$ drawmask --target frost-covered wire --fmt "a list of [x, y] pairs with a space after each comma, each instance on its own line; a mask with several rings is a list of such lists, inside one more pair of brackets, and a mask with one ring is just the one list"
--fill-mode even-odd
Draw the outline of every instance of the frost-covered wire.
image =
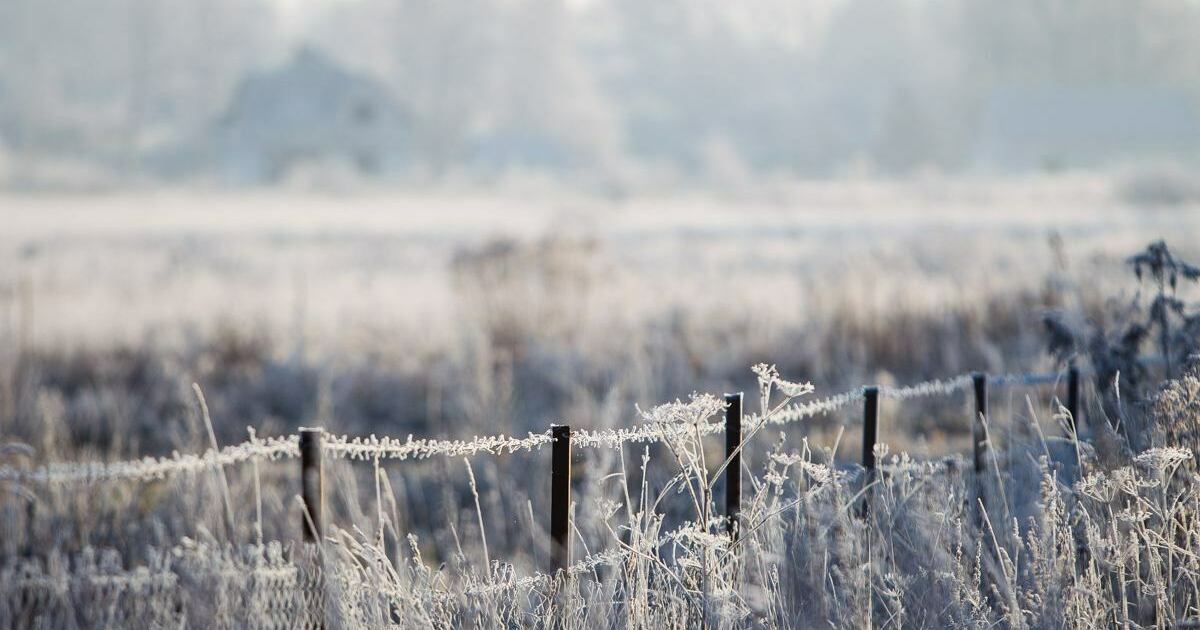
[[[120, 462], [54, 463], [30, 470], [0, 466], [0, 481], [47, 482], [85, 482], [123, 480], [148, 480], [256, 459], [294, 458], [299, 456], [298, 435], [277, 438], [257, 439], [197, 455], [175, 453], [170, 456]], [[436, 456], [472, 456], [480, 453], [497, 454], [536, 450], [553, 442], [549, 431], [518, 437], [504, 435], [476, 437], [469, 440], [414, 439], [411, 434], [405, 439], [371, 436], [365, 438], [325, 435], [322, 448], [332, 456], [354, 460], [390, 459], [424, 459]], [[626, 444], [651, 442], [689, 435], [707, 436], [724, 432], [724, 423], [715, 421], [696, 424], [647, 423], [626, 428], [594, 430], [580, 429], [572, 431], [572, 445], [578, 448], [619, 448]], [[768, 424], [787, 424], [835, 411], [864, 399], [863, 387], [816, 400], [791, 404], [768, 415], [765, 419]], [[900, 387], [882, 386], [879, 393], [885, 398], [903, 401], [922, 397], [947, 396], [969, 388], [972, 382], [971, 373]], [[996, 386], [1029, 386], [1056, 383], [1062, 374], [1026, 374], [997, 375], [988, 380]], [[753, 414], [746, 419], [751, 424], [764, 421], [763, 415]]]
[[[860, 387], [855, 389], [814, 401], [795, 403], [770, 415], [766, 421], [771, 424], [783, 424], [797, 421], [834, 411], [863, 400], [865, 388]], [[903, 401], [922, 397], [941, 396], [948, 396], [968, 388], [972, 382], [972, 374], [964, 374], [949, 378], [932, 380], [908, 386], [900, 387], [880, 386], [880, 395], [886, 398]], [[749, 416], [749, 422], [762, 422], [762, 417], [757, 414]]]
[[932, 380], [908, 386], [900, 387], [885, 386], [880, 388], [880, 395], [885, 398], [895, 400], [908, 400], [922, 397], [943, 396], [948, 396], [966, 389], [972, 385], [973, 379], [972, 375], [968, 373], [958, 375], [950, 378]]
[[[770, 414], [765, 420], [770, 424], [784, 424], [798, 421], [834, 411], [862, 400], [864, 396], [864, 388], [860, 387], [852, 390], [813, 401], [794, 403]], [[752, 425], [763, 421], [763, 417], [759, 414], [751, 414], [747, 419], [748, 423]], [[725, 427], [720, 426], [720, 431]]]
[[[470, 440], [415, 439], [410, 435], [405, 439], [371, 436], [364, 438], [341, 436], [325, 436], [323, 446], [332, 456], [355, 460], [390, 459], [425, 459], [436, 456], [469, 456], [481, 453], [497, 454], [536, 450], [551, 443], [553, 439], [549, 431], [539, 433], [529, 433], [523, 438], [507, 436], [476, 436]], [[578, 429], [571, 432], [572, 447], [585, 448], [616, 448], [628, 443], [650, 442], [684, 433], [691, 435], [695, 433], [692, 427], [650, 424], [626, 428], [597, 430]], [[710, 423], [699, 426], [700, 434], [707, 435], [723, 431], [723, 425]]]
[[654, 442], [662, 439], [697, 435], [706, 436], [724, 432], [724, 423], [712, 422], [704, 422], [696, 425], [682, 424], [649, 423], [628, 428], [597, 430], [598, 431], [580, 430], [572, 431], [571, 439], [572, 445], [584, 448], [618, 448], [629, 443], [637, 443]]
[[[483, 452], [495, 454], [538, 449], [553, 442], [550, 431], [530, 434], [523, 438], [500, 435], [461, 440], [414, 439], [410, 434], [405, 440], [383, 437], [352, 438], [327, 436], [324, 443], [325, 450], [335, 456], [358, 460], [381, 459], [423, 459], [435, 456], [468, 456]], [[579, 429], [572, 431], [571, 442], [575, 448], [618, 448], [627, 444], [653, 442], [666, 438], [697, 435], [704, 436], [722, 433], [725, 426], [720, 422], [704, 422], [697, 425], [681, 424], [649, 423], [625, 428], [595, 430]], [[785, 424], [832, 412], [862, 400], [864, 391], [862, 387], [817, 400], [792, 404], [769, 415], [766, 421], [771, 424]], [[883, 388], [880, 393], [889, 398], [904, 400], [923, 396], [946, 395], [965, 389], [971, 382], [970, 373], [949, 379], [931, 381], [901, 388]], [[754, 413], [747, 418], [748, 423], [762, 422], [762, 416]]]
[[65, 590], [74, 584], [84, 584], [89, 586], [114, 588], [122, 590], [142, 590], [150, 588], [169, 589], [177, 585], [178, 575], [164, 571], [153, 571], [143, 566], [127, 572], [115, 573], [89, 573], [50, 575], [27, 575], [13, 578], [6, 586], [6, 592], [18, 592], [29, 589], [42, 589], [54, 591]]
[[29, 470], [8, 467], [0, 468], [0, 481], [47, 483], [85, 482], [127, 480], [143, 481], [161, 479], [182, 473], [197, 472], [217, 466], [231, 465], [255, 459], [273, 460], [283, 458], [294, 458], [299, 456], [299, 438], [296, 434], [284, 437], [251, 440], [240, 444], [228, 446], [216, 451], [211, 449], [199, 455], [174, 453], [170, 456], [159, 458], [148, 457], [143, 459], [117, 462], [52, 463]]
[[491, 454], [510, 453], [520, 450], [533, 450], [552, 442], [549, 431], [539, 433], [530, 433], [524, 438], [512, 437], [503, 435], [495, 436], [475, 437], [471, 440], [414, 439], [412, 435], [403, 440], [397, 438], [379, 437], [371, 434], [368, 438], [325, 435], [323, 443], [324, 450], [334, 456], [355, 460], [390, 459], [424, 459], [436, 456], [470, 456], [482, 452]]

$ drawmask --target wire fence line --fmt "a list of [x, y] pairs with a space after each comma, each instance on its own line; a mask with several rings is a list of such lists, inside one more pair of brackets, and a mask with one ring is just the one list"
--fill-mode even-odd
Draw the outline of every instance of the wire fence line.
[[[259, 438], [199, 454], [173, 454], [165, 457], [113, 462], [49, 463], [29, 470], [10, 466], [0, 467], [0, 482], [67, 483], [88, 483], [124, 480], [147, 481], [255, 460], [273, 460], [299, 457], [299, 436], [294, 434], [280, 437]], [[502, 435], [475, 437], [469, 440], [415, 439], [410, 435], [405, 439], [375, 436], [357, 437], [326, 435], [323, 441], [323, 450], [334, 457], [360, 461], [425, 459], [437, 456], [470, 456], [485, 452], [492, 455], [537, 450], [554, 442], [548, 430], [519, 437]], [[578, 448], [618, 448], [628, 444], [644, 443], [688, 435], [708, 436], [725, 432], [724, 423], [707, 422], [699, 425], [668, 425], [648, 423], [633, 427], [595, 430], [579, 429], [572, 431], [571, 443]], [[747, 423], [787, 424], [834, 412], [863, 400], [866, 387], [858, 388], [816, 400], [791, 404], [766, 415], [754, 414], [747, 416]], [[971, 372], [948, 378], [936, 379], [902, 387], [885, 386], [878, 388], [881, 397], [899, 401], [930, 397], [946, 397], [968, 389], [974, 380]], [[1059, 383], [1064, 373], [1007, 374], [989, 377], [989, 382], [1000, 387], [1038, 386]]]
[[253, 460], [270, 460], [299, 457], [298, 434], [280, 437], [257, 438], [235, 445], [227, 446], [218, 450], [211, 449], [199, 455], [174, 453], [165, 457], [113, 462], [51, 463], [29, 470], [10, 467], [0, 467], [0, 481], [31, 482], [92, 482], [126, 480], [147, 481], [161, 479], [181, 474], [205, 471], [217, 466], [231, 465]]
[[354, 460], [392, 459], [425, 459], [436, 456], [471, 456], [482, 452], [492, 454], [511, 453], [521, 450], [531, 450], [539, 448], [551, 442], [550, 432], [530, 433], [524, 438], [512, 437], [504, 435], [479, 437], [467, 440], [415, 439], [410, 434], [405, 440], [371, 435], [366, 438], [330, 435], [324, 438], [323, 447], [326, 452], [334, 456]]
[[[484, 452], [495, 454], [538, 449], [553, 442], [550, 431], [530, 433], [524, 438], [504, 436], [476, 437], [469, 441], [413, 439], [402, 440], [372, 436], [366, 438], [328, 437], [325, 442], [326, 451], [333, 455], [362, 460], [425, 458], [437, 455], [466, 456]], [[627, 444], [653, 442], [668, 438], [696, 435], [707, 436], [725, 432], [724, 424], [720, 422], [706, 422], [699, 425], [669, 425], [649, 423], [633, 427], [597, 430], [578, 429], [572, 431], [571, 440], [573, 446], [583, 448], [618, 448]], [[864, 391], [862, 387], [820, 399], [792, 404], [767, 415], [765, 420], [770, 424], [784, 424], [798, 421], [838, 410], [862, 399]], [[907, 387], [885, 389], [890, 397], [900, 400], [940, 394], [949, 395], [971, 384], [971, 374], [966, 374], [947, 380], [935, 380]], [[747, 423], [763, 423], [763, 415], [755, 414], [747, 417]]]
[[947, 379], [933, 380], [906, 387], [880, 387], [880, 397], [901, 401], [927, 397], [948, 396], [965, 390], [972, 385], [974, 374], [963, 374]]
[[[569, 522], [570, 445], [586, 448], [618, 448], [631, 443], [654, 442], [684, 436], [703, 436], [726, 432], [727, 425], [714, 418], [679, 423], [654, 421], [652, 413], [643, 424], [629, 428], [528, 433], [525, 438], [502, 435], [453, 440], [336, 436], [305, 428], [297, 435], [260, 439], [252, 432], [250, 441], [196, 455], [182, 455], [109, 463], [55, 463], [31, 470], [0, 468], [0, 481], [69, 482], [164, 479], [179, 474], [219, 470], [225, 466], [251, 461], [301, 458], [305, 512], [317, 515], [305, 523], [314, 531], [310, 540], [336, 540], [323, 537], [323, 495], [320, 489], [321, 454], [349, 460], [415, 459], [538, 450], [551, 443], [555, 451], [553, 478], [568, 479], [565, 492], [553, 491], [550, 519], [557, 571], [516, 577], [511, 566], [494, 574], [490, 565], [486, 578], [469, 577], [462, 586], [434, 597], [487, 596], [516, 590], [542, 588], [553, 583], [561, 571], [570, 577], [590, 573], [603, 566], [619, 566], [637, 557], [659, 557], [666, 545], [693, 542], [727, 544], [732, 538], [712, 534], [712, 524], [687, 523], [665, 534], [659, 533], [591, 554], [570, 565], [570, 537], [553, 533], [556, 521]], [[287, 559], [264, 566], [171, 566], [155, 572], [144, 567], [131, 571], [110, 568], [84, 576], [50, 574], [33, 569], [0, 575], [11, 586], [0, 593], [0, 620], [7, 610], [39, 610], [45, 592], [85, 594], [103, 588], [106, 601], [118, 596], [137, 599], [149, 592], [165, 592], [174, 604], [155, 613], [179, 615], [195, 595], [184, 592], [196, 585], [219, 592], [240, 580], [239, 601], [253, 603], [273, 598], [279, 601], [273, 621], [293, 622], [302, 615], [323, 614], [329, 603], [324, 585], [313, 572]], [[746, 419], [751, 427], [795, 422], [841, 410], [865, 399], [867, 412], [877, 414], [876, 396], [898, 401], [951, 396], [970, 389], [980, 375], [964, 374], [900, 387], [858, 388], [816, 400], [793, 403]], [[1059, 382], [1061, 375], [1029, 374], [1000, 375], [987, 380], [1003, 387], [1031, 386]], [[740, 496], [717, 522], [737, 523]], [[736, 404], [725, 407], [726, 423], [741, 417], [740, 394]], [[728, 425], [734, 441], [741, 432], [736, 423]], [[703, 416], [720, 409], [705, 401]], [[874, 430], [864, 429], [864, 439], [874, 444]], [[985, 388], [979, 387], [975, 395], [986, 402]], [[560, 471], [559, 458], [565, 443], [566, 454]], [[554, 437], [567, 432], [565, 442]], [[310, 485], [316, 489], [314, 496], [308, 495]]]
[[54, 551], [45, 559], [21, 558], [0, 567], [0, 627], [78, 627], [82, 621], [84, 627], [206, 627], [323, 628], [324, 609], [318, 605], [326, 600], [318, 568], [310, 559], [313, 551], [305, 549], [290, 553], [278, 543], [236, 549], [184, 544], [156, 550], [147, 565], [128, 569], [117, 551], [88, 548], [70, 556]]
[[[964, 373], [950, 378], [930, 380], [907, 386], [879, 386], [879, 395], [884, 398], [899, 401], [933, 397], [947, 397], [968, 389], [973, 385], [974, 373]], [[864, 399], [866, 386], [818, 400], [796, 403], [767, 416], [768, 424], [784, 424], [832, 412]], [[1064, 378], [1065, 372], [1050, 373], [1019, 373], [989, 376], [987, 381], [997, 387], [1025, 387], [1059, 383]], [[756, 414], [747, 417], [750, 422], [762, 422], [762, 415]]]
[[[216, 561], [167, 563], [154, 568], [144, 566], [124, 570], [117, 567], [80, 566], [74, 571], [64, 571], [62, 566], [71, 567], [71, 562], [60, 563], [55, 570], [34, 562], [24, 562], [0, 569], [0, 582], [4, 583], [0, 597], [43, 592], [60, 593], [102, 588], [109, 597], [123, 593], [144, 594], [151, 591], [172, 591], [199, 581], [226, 583], [261, 589], [265, 585], [276, 596], [291, 588], [304, 585], [302, 571], [307, 570], [292, 560], [280, 556], [268, 562], [250, 563], [230, 563], [228, 557]], [[636, 549], [629, 545], [592, 553], [572, 564], [565, 571], [568, 576], [577, 576], [591, 572], [602, 566], [616, 566], [639, 554], [656, 555], [663, 546], [684, 538], [693, 525], [687, 524], [657, 538], [640, 541]], [[546, 588], [556, 579], [553, 574], [538, 571], [526, 576], [497, 579], [470, 578], [464, 588], [445, 591], [440, 595], [449, 599], [460, 595], [485, 596], [525, 589]], [[163, 558], [195, 558], [199, 550], [177, 545], [165, 551]]]
[[49, 575], [42, 573], [34, 573], [14, 578], [6, 575], [7, 591], [19, 591], [25, 589], [65, 590], [83, 582], [91, 586], [100, 586], [118, 589], [134, 589], [155, 586], [174, 587], [178, 577], [168, 572], [154, 571], [145, 567], [138, 567], [133, 569], [117, 573], [89, 573], [54, 575]]

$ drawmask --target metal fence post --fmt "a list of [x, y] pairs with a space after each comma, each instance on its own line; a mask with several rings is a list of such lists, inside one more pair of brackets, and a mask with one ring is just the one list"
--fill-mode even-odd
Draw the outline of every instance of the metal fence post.
[[316, 542], [322, 539], [324, 532], [324, 503], [322, 449], [323, 428], [301, 428], [299, 436], [299, 446], [301, 458], [301, 498], [305, 513], [301, 515], [303, 537], [306, 542]]
[[1080, 387], [1079, 376], [1079, 370], [1073, 362], [1069, 367], [1068, 376], [1067, 409], [1070, 416], [1069, 421], [1069, 425], [1072, 439], [1076, 439], [1078, 427], [1080, 408], [1079, 391]]
[[724, 398], [727, 406], [725, 420], [726, 437], [725, 504], [727, 530], [736, 541], [738, 534], [738, 521], [741, 506], [742, 482], [741, 452], [743, 408], [743, 392], [733, 394], [726, 394]]
[[[875, 386], [868, 386], [863, 389], [864, 398], [863, 413], [863, 437], [862, 464], [865, 471], [865, 484], [871, 484], [875, 480], [877, 461], [876, 463], [875, 449], [877, 437], [879, 409], [878, 400], [879, 388]], [[868, 514], [871, 491], [867, 490], [864, 494], [861, 512], [863, 518]]]
[[976, 475], [982, 474], [984, 467], [984, 458], [986, 434], [985, 428], [983, 423], [988, 413], [987, 382], [987, 374], [977, 372], [973, 374], [975, 402], [975, 411], [972, 426], [974, 469]]
[[552, 426], [552, 463], [551, 486], [552, 495], [550, 532], [552, 538], [554, 570], [566, 570], [570, 562], [569, 512], [571, 497], [571, 431], [568, 425]]
[[324, 430], [320, 428], [301, 428], [299, 434], [299, 447], [301, 459], [301, 497], [303, 512], [301, 516], [301, 528], [305, 544], [300, 557], [301, 574], [308, 580], [307, 586], [312, 589], [311, 596], [305, 605], [309, 623], [301, 624], [323, 630], [327, 627], [327, 611], [322, 548], [320, 544], [325, 530], [322, 446]]
[[878, 404], [878, 396], [879, 390], [877, 386], [864, 387], [864, 416], [862, 465], [869, 473], [873, 473], [876, 467], [875, 446], [877, 442], [877, 430], [879, 409]]

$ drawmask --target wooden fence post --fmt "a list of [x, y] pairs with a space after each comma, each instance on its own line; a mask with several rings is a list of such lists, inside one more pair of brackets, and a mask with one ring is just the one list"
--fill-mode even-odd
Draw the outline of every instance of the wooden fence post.
[[743, 408], [743, 392], [733, 394], [726, 394], [724, 398], [727, 406], [725, 419], [726, 441], [726, 467], [725, 508], [727, 520], [727, 530], [735, 541], [739, 535], [738, 519], [740, 514], [742, 482], [741, 452]]
[[321, 630], [327, 629], [327, 596], [325, 589], [322, 543], [325, 529], [324, 514], [323, 461], [323, 428], [301, 428], [299, 434], [299, 447], [301, 459], [301, 499], [302, 503], [301, 526], [304, 541], [311, 544], [306, 545], [299, 564], [303, 575], [310, 581], [306, 584], [312, 591], [306, 605], [307, 623], [301, 624]]
[[[864, 387], [862, 464], [865, 471], [865, 484], [872, 484], [875, 478], [876, 466], [875, 448], [877, 441], [879, 408], [878, 401], [879, 388], [875, 386]], [[865, 518], [869, 509], [871, 491], [867, 490], [864, 494], [861, 515]]]
[[1068, 377], [1067, 409], [1070, 416], [1069, 421], [1069, 425], [1072, 439], [1076, 439], [1078, 427], [1080, 409], [1079, 406], [1079, 391], [1080, 387], [1079, 378], [1079, 370], [1076, 365], [1072, 362], [1069, 368]]
[[570, 549], [569, 514], [571, 498], [571, 431], [569, 425], [552, 426], [552, 462], [551, 487], [552, 495], [550, 533], [552, 538], [554, 570], [566, 570], [569, 566], [571, 554]]
[[301, 428], [299, 436], [299, 444], [301, 459], [301, 498], [305, 513], [301, 515], [303, 538], [307, 543], [321, 541], [324, 533], [324, 504], [323, 481], [322, 446], [323, 428]]
[[984, 457], [986, 434], [983, 422], [988, 413], [987, 384], [987, 374], [977, 372], [973, 374], [975, 401], [975, 411], [972, 425], [974, 468], [976, 475], [980, 475], [984, 468]]
[[877, 386], [864, 387], [864, 416], [862, 465], [870, 474], [876, 469], [875, 447], [877, 440], [877, 430], [879, 409], [878, 404], [878, 396], [879, 390]]

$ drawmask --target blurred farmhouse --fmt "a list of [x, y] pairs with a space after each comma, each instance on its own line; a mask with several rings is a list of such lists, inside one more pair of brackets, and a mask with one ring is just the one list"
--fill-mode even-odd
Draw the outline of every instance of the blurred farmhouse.
[[365, 178], [382, 178], [400, 173], [406, 162], [412, 121], [385, 85], [366, 76], [356, 74], [340, 67], [312, 47], [304, 47], [284, 66], [250, 75], [239, 84], [228, 107], [214, 127], [211, 138], [216, 169], [223, 181], [234, 184], [275, 184], [307, 169], [332, 169]]

